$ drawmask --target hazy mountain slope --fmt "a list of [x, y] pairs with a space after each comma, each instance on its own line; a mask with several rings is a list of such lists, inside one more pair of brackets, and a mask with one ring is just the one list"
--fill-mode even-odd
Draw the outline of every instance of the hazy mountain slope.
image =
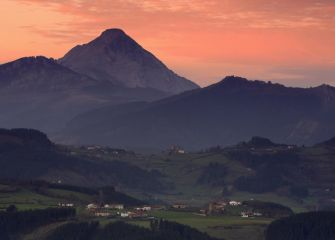
[[152, 89], [135, 88], [131, 89], [117, 86], [107, 81], [93, 79], [75, 72], [59, 64], [55, 60], [42, 57], [27, 57], [6, 64], [0, 65], [0, 125], [3, 127], [28, 127], [41, 129], [50, 132], [62, 128], [65, 123], [79, 113], [87, 111], [106, 104], [117, 104], [132, 101], [149, 101], [160, 98], [166, 95], [162, 92]]
[[177, 75], [169, 69], [159, 60], [152, 54], [144, 49], [120, 29], [110, 29], [103, 32], [99, 37], [88, 43], [83, 45], [79, 45], [70, 50], [63, 58], [59, 59], [59, 62], [73, 70], [87, 75], [95, 79], [107, 80], [117, 85], [128, 87], [154, 88], [171, 94], [178, 93], [199, 87], [196, 84], [184, 78]]
[[95, 127], [86, 122], [81, 125], [77, 117], [71, 124], [72, 129], [67, 129], [64, 133], [65, 138], [70, 137], [74, 142], [97, 143], [126, 147], [148, 147], [165, 148], [172, 144], [179, 144], [187, 148], [196, 149], [219, 144], [228, 145], [253, 136], [265, 136], [279, 142], [306, 144], [314, 143], [335, 135], [335, 88], [324, 85], [319, 87], [306, 89], [300, 88], [290, 88], [282, 85], [248, 80], [236, 77], [227, 77], [223, 81], [205, 88], [191, 91], [143, 106], [135, 111], [130, 110], [128, 113], [116, 114], [112, 108], [101, 109], [99, 114], [88, 113], [80, 116], [81, 119], [94, 118]]

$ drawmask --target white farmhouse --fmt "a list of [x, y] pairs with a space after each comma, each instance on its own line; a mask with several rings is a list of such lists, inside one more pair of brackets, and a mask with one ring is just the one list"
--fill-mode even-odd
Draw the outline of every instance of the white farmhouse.
[[124, 205], [122, 204], [106, 204], [105, 203], [104, 208], [110, 209], [114, 209], [123, 210], [124, 209]]
[[241, 202], [235, 201], [230, 201], [229, 204], [231, 206], [237, 206], [241, 205]]
[[129, 217], [129, 213], [127, 212], [121, 212], [120, 216], [123, 218]]
[[99, 207], [95, 204], [92, 203], [87, 205], [87, 209], [90, 210], [96, 209]]

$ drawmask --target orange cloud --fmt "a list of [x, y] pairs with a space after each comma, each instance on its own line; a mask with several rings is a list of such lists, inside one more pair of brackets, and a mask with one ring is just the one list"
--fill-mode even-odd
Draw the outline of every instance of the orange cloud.
[[[8, 33], [1, 37], [0, 46], [6, 46], [6, 50], [1, 49], [0, 61], [4, 62], [23, 55], [43, 54], [60, 58], [73, 45], [88, 42], [106, 28], [121, 27], [141, 44], [179, 72], [203, 85], [208, 84], [227, 74], [238, 74], [256, 78], [261, 78], [282, 81], [286, 77], [295, 85], [311, 85], [335, 80], [330, 69], [335, 66], [333, 58], [335, 54], [335, 17], [335, 4], [333, 0], [285, 0], [279, 1], [269, 0], [161, 0], [36, 0], [1, 0], [4, 7], [0, 7], [1, 21]], [[304, 75], [302, 69], [315, 69], [312, 75], [310, 71]], [[292, 68], [300, 70], [296, 72], [284, 72]], [[327, 74], [320, 74], [320, 69], [327, 69]], [[318, 76], [323, 79], [314, 79]]]

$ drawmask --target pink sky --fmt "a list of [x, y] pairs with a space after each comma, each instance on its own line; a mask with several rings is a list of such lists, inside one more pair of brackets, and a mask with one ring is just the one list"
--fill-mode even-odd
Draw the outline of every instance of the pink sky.
[[327, 0], [202, 0], [83, 0], [0, 0], [0, 25], [1, 29], [0, 46], [0, 64], [23, 56], [42, 55], [59, 58], [75, 45], [85, 43], [99, 35], [106, 28], [121, 28], [145, 48], [154, 54], [176, 72], [204, 86], [218, 81], [226, 75], [238, 75], [254, 79], [270, 80], [293, 86], [313, 86], [323, 83], [335, 85], [335, 0]]

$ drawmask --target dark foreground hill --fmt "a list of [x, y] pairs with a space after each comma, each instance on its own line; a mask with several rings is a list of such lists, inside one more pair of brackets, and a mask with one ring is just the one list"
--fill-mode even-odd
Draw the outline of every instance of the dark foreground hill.
[[277, 220], [270, 224], [267, 230], [266, 235], [266, 240], [328, 240], [335, 239], [335, 212], [312, 212], [308, 213], [304, 213], [295, 215], [290, 217]]
[[139, 189], [150, 191], [158, 191], [166, 189], [166, 185], [161, 182], [159, 172], [148, 171], [136, 166], [120, 161], [104, 161], [92, 156], [91, 157], [79, 156], [73, 155], [70, 151], [63, 147], [55, 145], [47, 138], [45, 134], [35, 130], [23, 129], [17, 129], [9, 130], [1, 129], [0, 134], [0, 179], [6, 179], [33, 180], [40, 179], [52, 182], [60, 182], [74, 185], [95, 187], [98, 186], [115, 186], [121, 188], [130, 188]]
[[111, 223], [103, 227], [99, 227], [98, 223], [70, 223], [62, 226], [54, 231], [46, 240], [70, 240], [74, 239], [97, 240], [113, 239], [122, 240], [168, 240], [172, 239], [177, 240], [216, 240], [216, 238], [211, 237], [208, 235], [188, 226], [177, 223], [162, 220], [158, 221], [156, 220], [151, 225], [151, 229], [136, 226], [120, 222]]
[[198, 149], [218, 145], [229, 145], [254, 136], [262, 136], [267, 137], [277, 142], [300, 144], [312, 144], [331, 137], [335, 134], [335, 87], [324, 85], [313, 88], [292, 88], [277, 84], [268, 83], [260, 81], [250, 81], [246, 79], [232, 76], [226, 78], [220, 82], [205, 88], [191, 91], [175, 96], [148, 104], [130, 105], [103, 108], [79, 115], [71, 121], [66, 130], [61, 134], [64, 140], [70, 140], [77, 143], [94, 143], [124, 147], [136, 147], [164, 149], [173, 144], [178, 144], [188, 149]]

